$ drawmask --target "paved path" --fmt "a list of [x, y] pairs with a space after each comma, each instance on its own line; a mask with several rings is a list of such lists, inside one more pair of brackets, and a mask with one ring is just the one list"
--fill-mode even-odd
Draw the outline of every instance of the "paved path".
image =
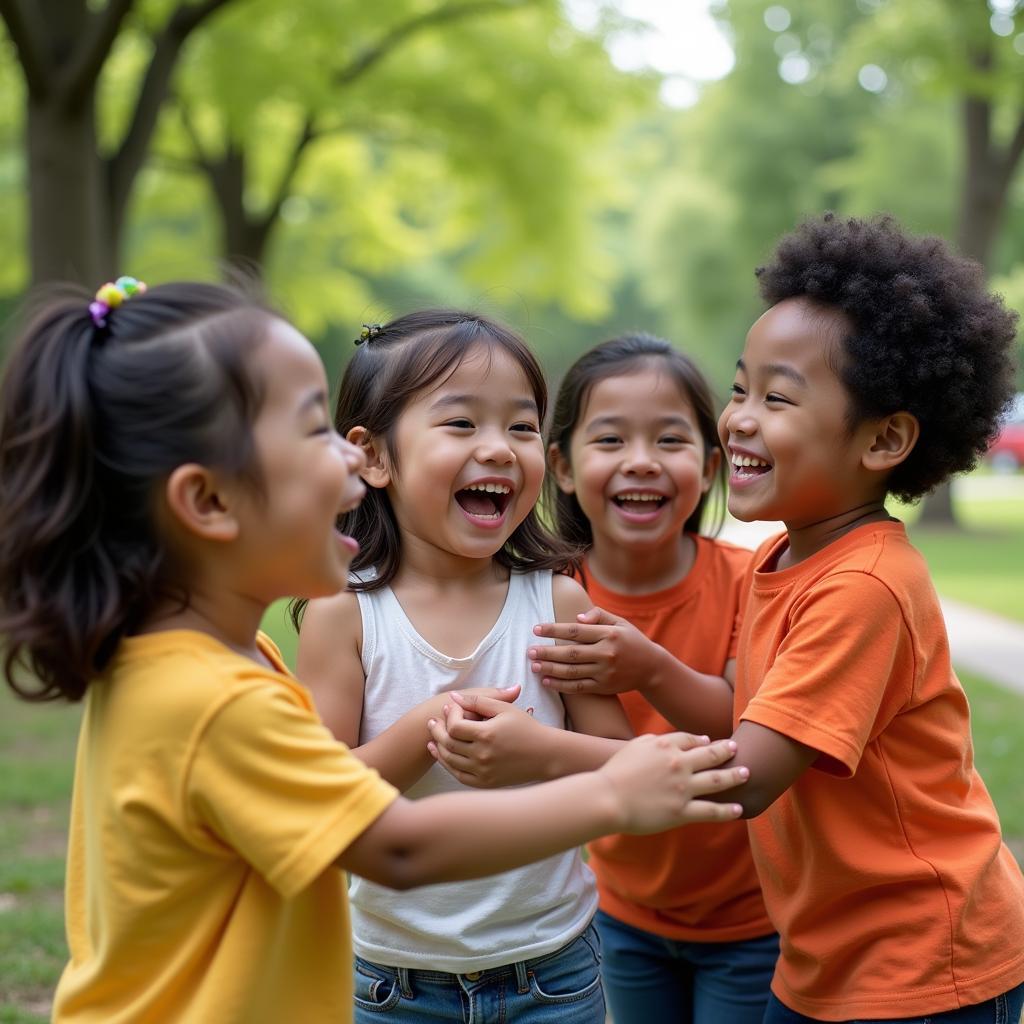
[[[958, 666], [1024, 695], [1024, 626], [990, 612], [975, 608], [940, 596], [954, 662]], [[747, 547], [756, 547], [762, 540], [781, 531], [781, 523], [747, 523], [728, 519], [721, 533], [722, 538]], [[990, 481], [996, 486], [1003, 482], [996, 478]]]

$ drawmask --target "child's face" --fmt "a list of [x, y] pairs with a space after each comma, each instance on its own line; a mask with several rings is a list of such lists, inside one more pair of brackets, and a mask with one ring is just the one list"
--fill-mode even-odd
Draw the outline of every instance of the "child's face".
[[489, 558], [500, 550], [537, 501], [544, 474], [544, 459], [537, 406], [526, 375], [515, 360], [499, 348], [472, 350], [441, 386], [418, 396], [403, 412], [394, 431], [399, 462], [396, 474], [389, 474], [388, 492], [404, 538], [419, 540], [425, 547], [468, 558]]
[[558, 485], [565, 493], [574, 493], [592, 528], [595, 545], [608, 544], [634, 550], [650, 550], [679, 542], [683, 526], [712, 482], [718, 452], [708, 459], [694, 410], [670, 375], [653, 366], [635, 373], [603, 379], [591, 388], [572, 434], [568, 463], [553, 450], [552, 459]]
[[362, 452], [335, 433], [327, 404], [327, 384], [323, 366], [313, 346], [295, 329], [282, 321], [274, 321], [267, 337], [254, 355], [264, 384], [264, 398], [253, 429], [264, 491], [243, 504], [241, 539], [245, 547], [245, 564], [253, 565], [251, 584], [262, 600], [288, 595], [314, 597], [335, 593], [345, 586], [349, 565], [358, 545], [335, 529], [336, 516], [357, 506], [366, 490], [358, 474], [366, 463]]
[[771, 307], [751, 328], [734, 378], [733, 393], [719, 420], [719, 434], [730, 461], [729, 512], [740, 520], [781, 520], [791, 529], [801, 529], [857, 507], [875, 495], [867, 493], [875, 486], [861, 464], [861, 456], [875, 429], [870, 422], [849, 430], [846, 419], [851, 399], [827, 359], [833, 356], [848, 325], [840, 313], [794, 297]]

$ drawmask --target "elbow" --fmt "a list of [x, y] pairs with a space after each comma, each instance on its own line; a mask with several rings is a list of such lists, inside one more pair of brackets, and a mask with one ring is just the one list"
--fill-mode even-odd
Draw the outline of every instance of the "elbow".
[[777, 792], [771, 792], [748, 781], [735, 795], [735, 802], [739, 803], [743, 809], [741, 818], [750, 819], [758, 817], [781, 795], [781, 791]]

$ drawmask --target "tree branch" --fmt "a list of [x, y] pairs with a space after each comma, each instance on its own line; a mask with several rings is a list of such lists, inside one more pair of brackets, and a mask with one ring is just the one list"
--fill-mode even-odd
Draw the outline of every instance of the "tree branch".
[[76, 49], [72, 62], [66, 73], [61, 76], [60, 89], [66, 103], [70, 105], [81, 105], [90, 97], [101, 70], [120, 31], [125, 17], [133, 6], [134, 0], [110, 0], [106, 7], [89, 16], [83, 42]]
[[274, 197], [262, 218], [268, 231], [270, 227], [277, 218], [283, 205], [289, 194], [300, 164], [304, 152], [310, 143], [321, 135], [315, 130], [313, 118], [308, 115], [304, 122], [303, 127], [293, 147], [288, 163], [280, 180]]
[[108, 185], [112, 205], [124, 206], [136, 175], [142, 164], [162, 106], [169, 90], [170, 80], [185, 40], [205, 20], [233, 0], [205, 0], [197, 5], [181, 4], [173, 13], [156, 39], [154, 51], [144, 77], [129, 128], [117, 152], [107, 161]]
[[1008, 186], [1014, 175], [1024, 152], [1024, 115], [1022, 115], [1018, 123], [1014, 134], [1005, 148], [1000, 163], [1000, 173], [1002, 181]]
[[34, 0], [0, 0], [0, 17], [5, 23], [11, 39], [15, 46], [28, 90], [33, 97], [42, 97], [49, 90], [48, 68], [43, 41], [44, 27]]
[[495, 12], [508, 12], [525, 8], [531, 5], [532, 0], [477, 0], [477, 2], [450, 3], [415, 17], [393, 28], [376, 43], [369, 47], [336, 73], [335, 84], [341, 86], [350, 84], [364, 74], [408, 38], [428, 28], [465, 18]]

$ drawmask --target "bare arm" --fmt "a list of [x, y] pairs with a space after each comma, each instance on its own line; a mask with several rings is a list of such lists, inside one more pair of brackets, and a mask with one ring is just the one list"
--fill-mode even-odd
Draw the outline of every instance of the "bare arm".
[[397, 888], [483, 876], [535, 861], [611, 832], [647, 833], [697, 821], [726, 821], [738, 817], [739, 805], [701, 799], [704, 795], [737, 785], [746, 775], [746, 768], [716, 768], [733, 754], [733, 744], [728, 742], [692, 747], [693, 738], [675, 733], [669, 736], [646, 736], [630, 742], [601, 769], [528, 788], [494, 793], [444, 794], [412, 802], [399, 798], [339, 857], [338, 865], [373, 881]]
[[[563, 692], [563, 700], [574, 732], [596, 737], [623, 740], [631, 739], [634, 734], [627, 717], [616, 695], [585, 692], [572, 693]], [[557, 574], [552, 578], [554, 611], [559, 621], [575, 621], [577, 616], [586, 612], [593, 606], [584, 588], [575, 580], [567, 576]], [[577, 645], [564, 644], [564, 652], [568, 651]], [[613, 750], [605, 754], [606, 759]]]
[[[410, 710], [385, 731], [362, 745], [358, 745], [365, 683], [361, 659], [361, 618], [355, 594], [345, 592], [328, 598], [312, 601], [308, 605], [300, 634], [297, 659], [297, 676], [310, 690], [321, 718], [337, 739], [343, 742], [367, 765], [374, 768], [388, 781], [403, 791], [413, 785], [434, 764], [426, 745], [429, 739], [428, 721], [441, 715], [449, 695], [434, 696]], [[520, 691], [517, 686], [504, 690], [473, 690], [477, 694], [513, 701]]]
[[680, 661], [626, 620], [598, 608], [593, 608], [580, 615], [554, 623], [541, 624], [534, 628], [537, 635], [564, 641], [575, 641], [573, 646], [538, 646], [530, 649], [531, 665], [535, 673], [542, 675], [542, 683], [567, 695], [589, 693], [613, 694], [637, 690], [669, 721], [678, 728], [707, 734], [715, 738], [729, 736], [732, 730], [734, 662], [728, 663], [722, 676], [699, 673]]
[[820, 755], [819, 751], [771, 729], [753, 722], [741, 721], [733, 737], [737, 747], [737, 752], [733, 763], [742, 764], [751, 770], [750, 780], [733, 790], [725, 791], [709, 796], [708, 800], [737, 801], [743, 806], [743, 818], [754, 818], [764, 811], [809, 768]]

